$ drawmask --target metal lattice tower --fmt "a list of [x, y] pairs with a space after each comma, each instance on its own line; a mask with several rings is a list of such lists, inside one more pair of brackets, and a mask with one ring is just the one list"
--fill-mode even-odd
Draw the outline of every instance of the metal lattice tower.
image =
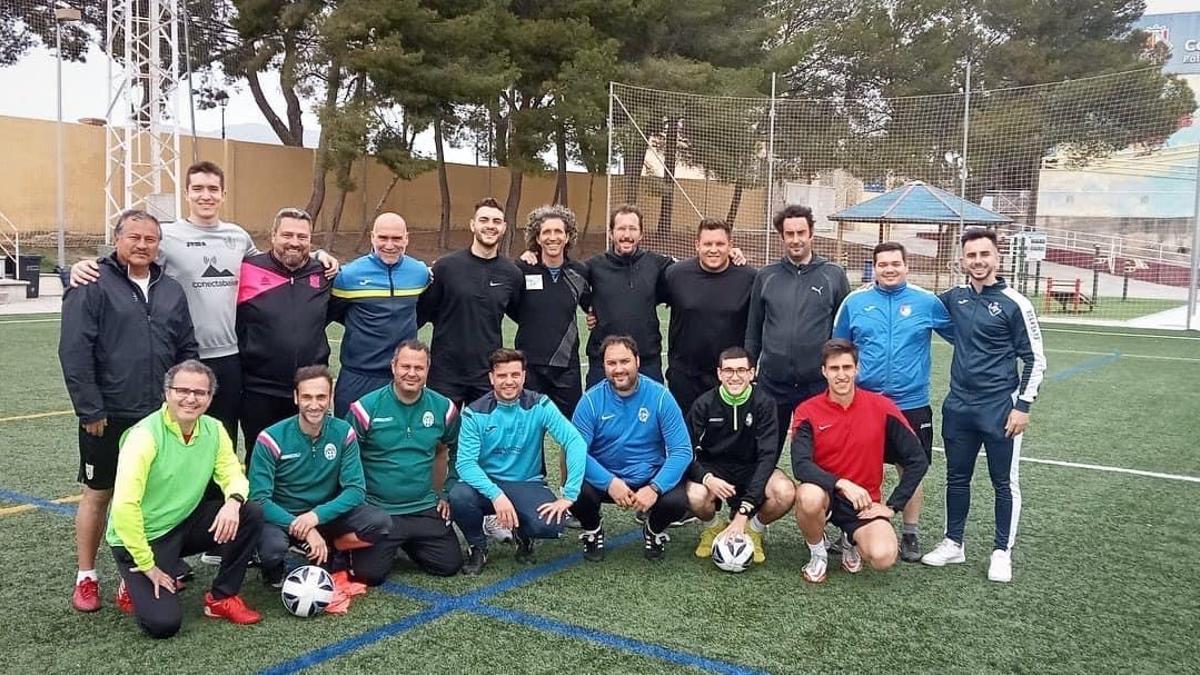
[[179, 0], [108, 0], [106, 53], [109, 59], [109, 104], [107, 112], [106, 157], [106, 243], [111, 242], [110, 229], [117, 213], [126, 208], [144, 208], [163, 220], [175, 220], [180, 202], [179, 76]]

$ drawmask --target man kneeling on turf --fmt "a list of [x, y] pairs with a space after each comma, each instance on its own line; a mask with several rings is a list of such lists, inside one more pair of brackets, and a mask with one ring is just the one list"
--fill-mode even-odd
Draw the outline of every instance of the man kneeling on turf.
[[691, 445], [679, 406], [663, 385], [639, 373], [640, 362], [636, 342], [629, 336], [608, 336], [600, 346], [606, 378], [588, 390], [574, 412], [573, 420], [588, 446], [587, 465], [584, 484], [573, 510], [584, 531], [580, 536], [586, 560], [596, 562], [604, 559], [604, 538], [600, 514], [601, 502], [609, 502], [647, 514], [643, 529], [644, 555], [651, 560], [660, 560], [664, 557], [667, 526], [687, 513], [687, 495], [683, 476], [692, 458]]
[[[694, 449], [694, 458], [688, 469], [687, 493], [691, 512], [706, 523], [695, 552], [696, 557], [709, 557], [717, 536], [741, 536], [748, 533], [754, 545], [754, 562], [765, 562], [762, 534], [766, 526], [791, 510], [795, 496], [795, 485], [776, 466], [780, 457], [775, 401], [752, 385], [756, 373], [747, 351], [740, 347], [731, 347], [720, 353], [716, 373], [721, 384], [698, 397], [688, 414], [687, 422]], [[722, 500], [730, 507], [731, 521], [712, 523]]]
[[[478, 574], [487, 562], [487, 537], [483, 530], [484, 514], [496, 514], [499, 526], [510, 529], [517, 546], [517, 561], [525, 563], [533, 562], [533, 538], [555, 539], [561, 535], [563, 518], [578, 497], [586, 464], [586, 444], [578, 432], [545, 394], [524, 390], [526, 359], [521, 351], [499, 348], [489, 356], [492, 391], [466, 407], [462, 412], [456, 466], [460, 481], [450, 490], [449, 499], [454, 520], [470, 547], [468, 559], [461, 570], [465, 574]], [[566, 477], [561, 498], [556, 498], [545, 483], [544, 439], [547, 432], [561, 446], [566, 460]]]
[[333, 388], [332, 376], [324, 365], [302, 367], [296, 372], [293, 396], [300, 413], [270, 426], [258, 435], [251, 457], [249, 482], [251, 500], [262, 505], [265, 523], [258, 543], [263, 581], [278, 588], [284, 579], [286, 551], [293, 542], [307, 551], [307, 557], [313, 564], [324, 565], [329, 561], [337, 587], [346, 587], [349, 555], [330, 554], [330, 543], [337, 552], [364, 548], [388, 534], [392, 521], [382, 510], [365, 504], [365, 483], [357, 438], [349, 422], [328, 416]]
[[[929, 467], [919, 441], [895, 404], [883, 395], [856, 388], [859, 355], [853, 344], [843, 338], [826, 341], [822, 351], [822, 372], [828, 384], [828, 391], [802, 402], [794, 412], [792, 422], [792, 459], [795, 476], [800, 483], [796, 497], [796, 517], [812, 555], [803, 572], [805, 580], [817, 584], [825, 579], [828, 562], [824, 531], [827, 520], [844, 532], [852, 546], [842, 552], [842, 567], [851, 574], [861, 570], [863, 557], [874, 570], [886, 570], [896, 562], [899, 543], [889, 519], [904, 508]], [[884, 462], [896, 464], [902, 469], [900, 481], [885, 504], [880, 501]]]
[[[154, 638], [169, 638], [179, 631], [181, 620], [176, 574], [184, 567], [180, 558], [224, 544], [225, 554], [210, 590], [204, 597], [204, 614], [240, 624], [258, 623], [260, 614], [246, 606], [239, 595], [248, 563], [257, 544], [262, 524], [262, 508], [245, 499], [249, 486], [227, 432], [219, 421], [205, 414], [217, 385], [212, 369], [196, 360], [187, 360], [166, 371], [164, 407], [131, 427], [121, 443], [107, 536], [123, 581], [116, 602], [122, 611], [134, 613], [141, 629]], [[211, 479], [221, 488], [224, 500], [203, 500]]]

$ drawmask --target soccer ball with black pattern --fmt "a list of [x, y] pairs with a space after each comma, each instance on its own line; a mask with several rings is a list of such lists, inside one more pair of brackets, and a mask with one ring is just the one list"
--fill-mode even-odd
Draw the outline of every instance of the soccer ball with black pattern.
[[323, 612], [334, 596], [334, 583], [329, 573], [321, 567], [309, 565], [298, 567], [286, 576], [281, 589], [281, 599], [286, 609], [295, 616], [305, 618], [314, 616]]
[[734, 573], [739, 573], [745, 571], [751, 563], [754, 551], [753, 543], [748, 536], [719, 536], [713, 542], [711, 558], [716, 566], [723, 571]]

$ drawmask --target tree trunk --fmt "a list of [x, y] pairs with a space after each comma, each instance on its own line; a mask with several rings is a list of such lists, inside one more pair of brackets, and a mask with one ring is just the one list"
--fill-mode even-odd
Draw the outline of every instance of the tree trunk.
[[382, 213], [386, 201], [401, 178], [398, 174], [393, 174], [391, 181], [380, 198], [377, 202], [370, 219], [365, 220], [361, 235], [355, 246], [356, 251], [363, 250], [369, 238], [373, 225], [374, 220]]
[[[255, 102], [260, 111], [269, 125], [283, 144], [292, 147], [303, 147], [303, 127], [297, 115], [294, 127], [290, 127], [282, 121], [266, 98], [259, 80], [258, 73], [251, 69], [247, 69], [245, 76]], [[295, 97], [294, 90], [291, 97]]]
[[743, 193], [743, 186], [740, 181], [735, 184], [728, 212], [725, 221], [732, 227], [738, 214]]
[[555, 129], [555, 140], [557, 159], [557, 179], [554, 199], [554, 203], [563, 206], [568, 206], [568, 185], [567, 162], [567, 138], [565, 126], [560, 122]]
[[595, 174], [589, 172], [589, 179], [588, 194], [585, 215], [583, 222], [582, 230], [578, 238], [582, 244], [587, 234], [591, 219], [593, 209], [592, 207], [594, 192]]
[[[311, 194], [306, 209], [312, 219], [315, 226], [322, 207], [326, 192], [325, 179], [328, 170], [325, 156], [328, 150], [328, 138], [323, 127], [316, 154]], [[326, 109], [333, 109], [337, 103], [337, 96], [340, 89], [341, 75], [340, 63], [335, 58], [330, 65], [327, 80], [327, 86], [325, 102]]]
[[334, 252], [336, 244], [336, 235], [339, 228], [344, 207], [349, 191], [345, 186], [349, 181], [350, 163], [339, 171], [338, 184], [338, 193], [331, 215], [330, 226], [325, 234], [324, 249], [331, 254]]
[[508, 226], [502, 251], [503, 255], [509, 256], [517, 227], [516, 220], [522, 191], [523, 173], [520, 168], [509, 166], [509, 173], [510, 180], [509, 189], [505, 204], [505, 216]]
[[434, 137], [437, 166], [439, 191], [441, 198], [441, 210], [438, 241], [439, 252], [448, 250], [451, 221], [451, 200], [444, 149], [443, 122], [440, 112], [434, 119]]
[[662, 185], [662, 192], [658, 226], [656, 232], [660, 237], [669, 237], [672, 225], [674, 196], [674, 174], [676, 166], [679, 125], [680, 121], [676, 118], [668, 118], [664, 136], [664, 151]]

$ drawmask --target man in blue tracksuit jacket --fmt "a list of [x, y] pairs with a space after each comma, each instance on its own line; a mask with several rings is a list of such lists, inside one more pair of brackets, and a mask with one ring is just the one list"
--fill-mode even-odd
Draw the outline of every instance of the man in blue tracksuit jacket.
[[587, 465], [584, 485], [572, 510], [584, 530], [580, 537], [586, 559], [594, 562], [604, 559], [604, 534], [601, 527], [600, 506], [603, 501], [646, 513], [643, 529], [644, 553], [649, 560], [661, 560], [665, 553], [666, 530], [669, 524], [683, 516], [688, 507], [684, 475], [692, 459], [690, 438], [679, 406], [663, 385], [639, 373], [640, 361], [636, 342], [628, 336], [606, 336], [600, 347], [606, 379], [587, 390], [572, 419], [587, 445]]
[[[970, 499], [970, 483], [980, 445], [986, 448], [988, 468], [995, 493], [995, 539], [987, 578], [1000, 582], [1012, 581], [1011, 554], [1021, 507], [1018, 467], [1022, 435], [1029, 422], [1029, 409], [1036, 398], [1046, 365], [1036, 313], [1031, 303], [997, 276], [999, 249], [994, 231], [972, 228], [962, 236], [962, 264], [969, 276], [969, 283], [949, 289], [940, 295], [954, 323], [955, 348], [951, 368], [950, 391], [943, 404], [943, 438], [947, 454], [946, 523], [945, 539], [921, 561], [933, 566], [965, 562], [963, 535]], [[1019, 359], [1022, 366], [1018, 372], [1015, 362]]]
[[417, 338], [416, 314], [417, 298], [431, 282], [429, 268], [421, 261], [405, 255], [408, 239], [407, 227], [403, 218], [396, 213], [382, 213], [374, 222], [371, 236], [372, 252], [342, 267], [333, 284], [330, 311], [330, 319], [345, 326], [340, 355], [341, 367], [335, 388], [333, 413], [340, 419], [345, 417], [351, 404], [368, 393], [392, 383], [391, 361], [396, 348], [403, 341]]
[[[950, 317], [944, 305], [933, 293], [907, 282], [906, 249], [899, 242], [883, 242], [873, 250], [873, 284], [850, 293], [835, 316], [833, 337], [851, 341], [859, 350], [858, 386], [887, 396], [897, 405], [920, 440], [928, 461], [932, 461], [933, 417], [930, 402], [931, 335], [934, 330], [952, 342]], [[901, 559], [910, 562], [920, 561], [921, 555], [917, 532], [924, 492], [919, 485], [904, 509], [900, 547]]]
[[[462, 413], [456, 467], [460, 480], [449, 493], [452, 516], [470, 546], [468, 558], [462, 569], [464, 574], [478, 574], [487, 562], [487, 537], [482, 529], [485, 514], [496, 514], [499, 526], [511, 529], [518, 548], [518, 562], [533, 562], [533, 538], [556, 538], [561, 535], [563, 518], [579, 496], [586, 464], [586, 444], [578, 432], [546, 395], [524, 389], [527, 360], [521, 351], [501, 348], [489, 356], [492, 391], [467, 406]], [[548, 432], [565, 454], [566, 474], [561, 497], [556, 497], [545, 484], [544, 437]]]

